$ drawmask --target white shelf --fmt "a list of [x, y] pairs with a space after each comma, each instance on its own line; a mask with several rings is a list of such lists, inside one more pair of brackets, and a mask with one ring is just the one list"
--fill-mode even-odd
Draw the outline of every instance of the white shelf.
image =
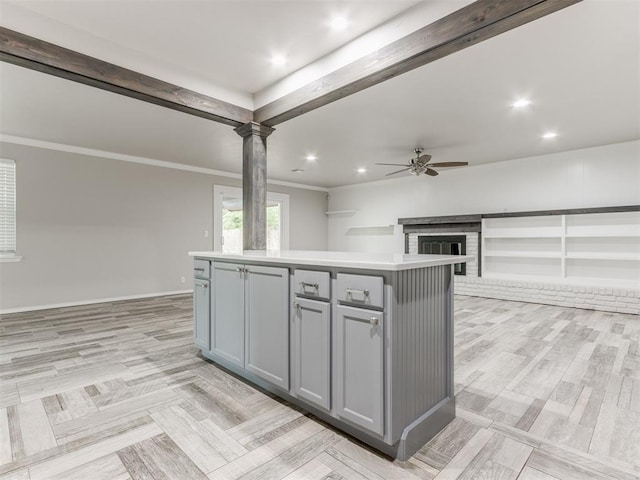
[[386, 224], [384, 225], [359, 225], [349, 226], [346, 228], [351, 229], [360, 229], [379, 228], [392, 228], [396, 226], [393, 224]]
[[324, 212], [326, 216], [327, 215], [331, 215], [348, 214], [355, 213], [358, 211], [356, 210], [343, 210], [339, 211], [328, 211]]
[[578, 253], [569, 253], [564, 256], [568, 259], [582, 259], [605, 260], [635, 261], [640, 261], [640, 254], [620, 253], [610, 253], [588, 252], [582, 252]]
[[539, 233], [530, 235], [526, 235], [522, 233], [512, 234], [499, 234], [501, 235], [493, 234], [489, 234], [485, 235], [483, 232], [483, 238], [488, 239], [519, 239], [550, 238], [560, 238], [562, 234], [558, 233]]
[[562, 258], [561, 252], [536, 252], [532, 251], [530, 252], [506, 251], [501, 252], [493, 252], [485, 253], [484, 256], [489, 257], [502, 257], [525, 258]]
[[483, 219], [482, 227], [483, 277], [507, 280], [530, 280], [564, 284], [573, 284], [597, 286], [638, 287], [640, 252], [637, 247], [640, 242], [640, 212], [613, 212], [598, 214], [578, 214], [529, 217], [510, 217]]
[[364, 234], [386, 234], [393, 233], [395, 225], [357, 225], [355, 226], [348, 226], [346, 230], [349, 231], [356, 232]]
[[640, 239], [640, 233], [628, 231], [626, 232], [621, 232], [614, 234], [611, 233], [607, 234], [603, 232], [591, 232], [579, 234], [573, 234], [569, 233], [565, 234], [565, 238], [631, 238], [636, 237]]

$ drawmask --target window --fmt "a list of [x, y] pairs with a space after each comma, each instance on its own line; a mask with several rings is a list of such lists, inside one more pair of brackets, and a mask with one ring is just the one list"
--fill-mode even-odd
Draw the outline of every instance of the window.
[[[214, 250], [221, 251], [226, 253], [242, 251], [243, 242], [242, 227], [242, 190], [238, 188], [214, 185]], [[288, 249], [288, 237], [289, 195], [267, 192], [267, 250], [273, 250]]]
[[15, 173], [16, 167], [14, 160], [0, 159], [0, 257], [7, 257], [16, 258], [16, 177]]

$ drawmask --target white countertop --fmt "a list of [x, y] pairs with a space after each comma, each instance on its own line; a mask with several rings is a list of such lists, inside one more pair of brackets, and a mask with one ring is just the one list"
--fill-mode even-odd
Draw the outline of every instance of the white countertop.
[[189, 256], [203, 258], [242, 262], [255, 262], [279, 264], [288, 264], [380, 270], [389, 271], [397, 271], [434, 266], [461, 263], [473, 260], [473, 256], [426, 255], [408, 254], [323, 251], [288, 250], [284, 251], [270, 250], [251, 250], [237, 253], [226, 253], [211, 251], [189, 252]]

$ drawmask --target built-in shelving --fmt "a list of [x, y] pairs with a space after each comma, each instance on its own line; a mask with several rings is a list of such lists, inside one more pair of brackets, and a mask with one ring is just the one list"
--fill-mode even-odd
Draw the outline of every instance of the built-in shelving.
[[552, 233], [546, 233], [526, 234], [519, 232], [514, 234], [507, 234], [497, 235], [493, 234], [484, 236], [484, 238], [505, 239], [530, 238], [558, 238], [558, 234]]
[[614, 286], [640, 288], [640, 211], [621, 211], [615, 212], [486, 218], [482, 219], [482, 276], [487, 278], [540, 281], [590, 285]]
[[565, 255], [565, 258], [570, 259], [583, 259], [606, 260], [636, 261], [640, 261], [640, 255], [626, 254], [622, 253], [618, 254], [614, 253], [586, 253], [572, 253]]
[[503, 251], [501, 252], [486, 252], [484, 256], [487, 257], [510, 257], [533, 258], [561, 258], [561, 254], [553, 252], [537, 252], [533, 251], [529, 252], [513, 251]]

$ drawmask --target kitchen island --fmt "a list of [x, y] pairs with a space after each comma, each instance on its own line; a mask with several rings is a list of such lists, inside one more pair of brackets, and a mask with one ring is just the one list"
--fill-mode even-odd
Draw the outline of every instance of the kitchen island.
[[453, 386], [453, 265], [473, 259], [467, 256], [386, 254], [306, 251], [246, 251], [236, 254], [213, 252], [189, 252], [194, 258], [194, 338], [204, 357], [259, 386], [295, 404], [390, 456], [406, 460], [455, 417]]

